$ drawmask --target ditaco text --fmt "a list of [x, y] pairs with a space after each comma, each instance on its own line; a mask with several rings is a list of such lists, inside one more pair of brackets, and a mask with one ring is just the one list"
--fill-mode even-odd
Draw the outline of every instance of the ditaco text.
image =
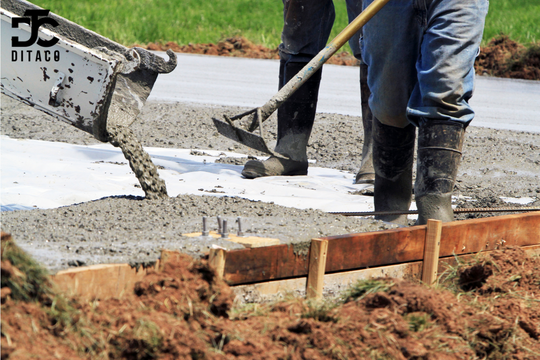
[[18, 61], [23, 62], [43, 62], [41, 61], [49, 62], [53, 61], [58, 62], [60, 59], [60, 51], [58, 50], [50, 51], [52, 50], [12, 50], [11, 55], [11, 60], [14, 62]]

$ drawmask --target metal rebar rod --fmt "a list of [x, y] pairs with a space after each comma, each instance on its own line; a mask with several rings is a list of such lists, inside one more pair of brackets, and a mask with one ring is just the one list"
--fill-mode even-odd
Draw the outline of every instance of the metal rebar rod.
[[[499, 212], [513, 212], [536, 211], [540, 211], [540, 207], [503, 207], [499, 208], [457, 208], [452, 210], [457, 214], [462, 213], [476, 213]], [[329, 212], [332, 214], [347, 216], [363, 216], [404, 215], [417, 215], [419, 211], [415, 210], [410, 210], [408, 211], [382, 211], [360, 212]]]
[[209, 236], [209, 234], [207, 222], [207, 216], [203, 216], [203, 223], [202, 236]]
[[237, 236], [241, 237], [245, 235], [244, 234], [242, 230], [242, 218], [240, 217], [238, 217], [237, 220], [238, 225]]
[[222, 229], [221, 238], [225, 239], [228, 238], [229, 238], [229, 234], [227, 226], [227, 220], [223, 219], [225, 220], [222, 220]]

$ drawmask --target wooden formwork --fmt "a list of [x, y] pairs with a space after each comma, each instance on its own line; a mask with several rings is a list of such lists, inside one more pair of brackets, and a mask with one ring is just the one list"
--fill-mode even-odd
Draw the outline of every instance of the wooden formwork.
[[[420, 278], [431, 284], [440, 266], [454, 262], [456, 258], [465, 258], [474, 254], [499, 249], [505, 246], [519, 246], [530, 252], [540, 253], [540, 211], [522, 214], [460, 221], [441, 224], [437, 222], [427, 225], [373, 232], [326, 237], [312, 240], [311, 245], [306, 246], [280, 245], [227, 251], [220, 249], [212, 249], [209, 259], [223, 278], [239, 291], [248, 289], [263, 294], [303, 289], [312, 297], [321, 297], [323, 286], [331, 284], [345, 287], [357, 279], [380, 276]], [[61, 271], [54, 276], [54, 281], [65, 291], [86, 298], [120, 297], [127, 292], [132, 291], [134, 286], [146, 273], [146, 269], [135, 269], [125, 264], [91, 266]], [[163, 250], [160, 262], [165, 262], [169, 253]]]

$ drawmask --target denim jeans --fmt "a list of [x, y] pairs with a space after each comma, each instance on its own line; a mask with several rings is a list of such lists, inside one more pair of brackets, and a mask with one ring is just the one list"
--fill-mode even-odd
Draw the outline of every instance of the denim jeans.
[[[469, 103], [474, 87], [474, 61], [478, 53], [489, 3], [489, 0], [391, 0], [364, 26], [361, 44], [362, 58], [369, 68], [368, 83], [371, 93], [369, 104], [375, 117], [383, 124], [402, 128], [412, 123], [416, 126], [431, 119], [461, 122], [466, 127], [474, 117], [474, 113]], [[368, 6], [373, 0], [364, 0], [364, 7]]]
[[[282, 60], [293, 62], [308, 62], [324, 48], [328, 41], [335, 18], [335, 12], [332, 0], [283, 0], [284, 8], [284, 25], [281, 37], [282, 41], [279, 47], [280, 56]], [[362, 10], [362, 0], [346, 0], [349, 21], [353, 21]], [[361, 59], [359, 40], [360, 36], [360, 31], [350, 39], [349, 43], [354, 55], [357, 59]]]

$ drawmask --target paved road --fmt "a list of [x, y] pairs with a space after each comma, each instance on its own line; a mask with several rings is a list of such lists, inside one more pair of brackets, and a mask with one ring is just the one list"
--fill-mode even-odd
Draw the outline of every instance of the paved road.
[[[180, 102], [189, 102], [222, 105], [236, 105], [254, 108], [263, 105], [277, 92], [277, 81], [279, 64], [277, 60], [266, 60], [178, 54], [178, 67], [170, 74], [159, 76], [149, 100]], [[535, 132], [540, 133], [540, 81], [513, 80], [484, 77], [478, 77], [474, 96], [471, 102], [476, 112], [476, 118], [471, 125], [501, 129]], [[318, 112], [360, 116], [359, 85], [358, 67], [324, 65]]]

